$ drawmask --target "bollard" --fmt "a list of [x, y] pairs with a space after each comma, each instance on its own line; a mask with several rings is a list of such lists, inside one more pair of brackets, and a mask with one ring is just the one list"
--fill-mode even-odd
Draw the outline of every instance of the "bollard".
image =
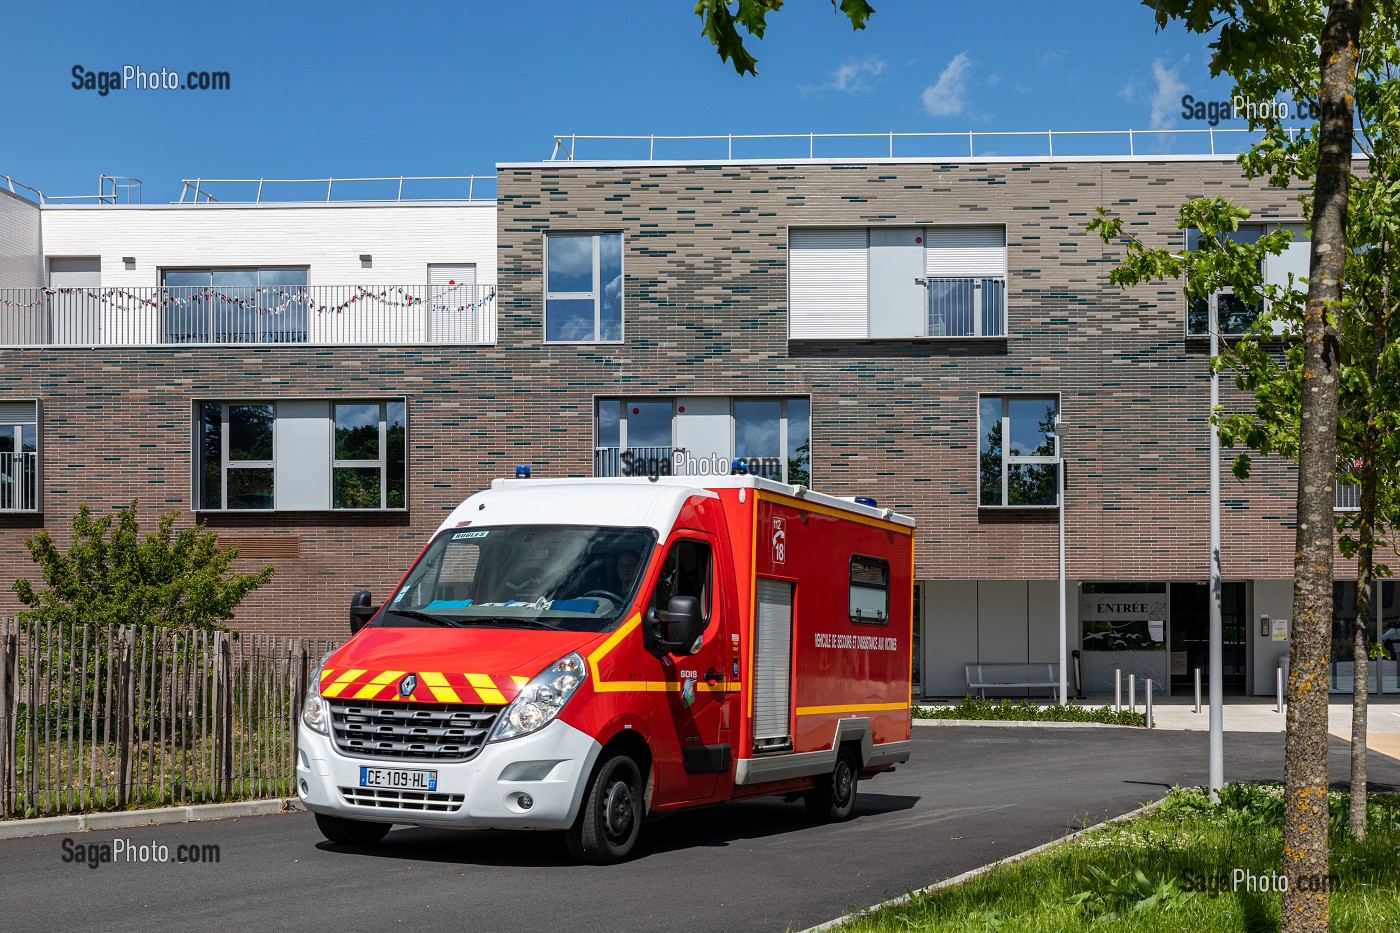
[[1136, 698], [1135, 673], [1130, 672], [1128, 679], [1128, 685], [1129, 707], [1131, 712], [1136, 712]]
[[1153, 724], [1153, 681], [1150, 677], [1146, 682], [1145, 707], [1145, 722], [1146, 728], [1151, 729]]
[[1195, 714], [1201, 714], [1201, 667], [1196, 667], [1194, 672], [1195, 676]]
[[1282, 714], [1284, 711], [1284, 697], [1283, 672], [1281, 667], [1276, 669], [1276, 712]]
[[1114, 712], [1121, 712], [1121, 669], [1115, 668], [1115, 687]]

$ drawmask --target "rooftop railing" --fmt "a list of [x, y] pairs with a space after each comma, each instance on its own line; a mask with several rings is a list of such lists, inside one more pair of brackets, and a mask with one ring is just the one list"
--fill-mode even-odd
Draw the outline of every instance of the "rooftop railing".
[[[1246, 128], [1204, 128], [1197, 129], [1078, 131], [863, 133], [821, 134], [631, 135], [557, 135], [549, 161], [618, 161], [775, 159], [1018, 158], [1225, 156], [1234, 156], [1262, 137], [1262, 133]], [[1301, 127], [1287, 129], [1290, 140], [1303, 131]]]
[[436, 200], [490, 201], [496, 196], [496, 175], [468, 175], [464, 176], [417, 176], [299, 179], [183, 179], [179, 204], [232, 203], [332, 203], [336, 202], [377, 203]]
[[109, 346], [278, 345], [470, 345], [496, 342], [496, 291], [493, 285], [407, 286], [325, 285], [318, 286], [29, 288], [0, 290], [0, 346], [85, 347]]

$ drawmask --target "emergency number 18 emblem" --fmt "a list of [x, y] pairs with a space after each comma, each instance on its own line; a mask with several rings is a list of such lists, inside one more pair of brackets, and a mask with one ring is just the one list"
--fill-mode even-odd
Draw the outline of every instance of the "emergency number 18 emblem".
[[771, 541], [772, 545], [773, 563], [782, 565], [785, 561], [786, 539], [784, 518], [775, 517], [773, 521]]

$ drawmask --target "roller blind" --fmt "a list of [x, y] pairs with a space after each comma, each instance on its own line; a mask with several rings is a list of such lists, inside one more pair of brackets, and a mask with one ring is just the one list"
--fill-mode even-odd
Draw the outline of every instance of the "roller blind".
[[862, 230], [792, 230], [789, 239], [789, 336], [795, 338], [865, 338], [868, 334], [868, 231]]
[[925, 269], [928, 277], [1003, 277], [1006, 273], [1005, 228], [997, 226], [928, 227], [925, 236]]

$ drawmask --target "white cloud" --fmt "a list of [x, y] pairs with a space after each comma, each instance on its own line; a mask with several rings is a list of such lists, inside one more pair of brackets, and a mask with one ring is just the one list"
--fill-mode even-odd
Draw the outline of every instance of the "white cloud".
[[881, 75], [886, 67], [886, 62], [877, 56], [854, 61], [849, 61], [833, 72], [828, 87], [837, 91], [852, 93], [868, 89], [864, 78]]
[[1152, 64], [1153, 79], [1155, 87], [1151, 102], [1150, 129], [1169, 129], [1173, 122], [1173, 116], [1180, 108], [1179, 101], [1187, 88], [1179, 76], [1179, 67], [1167, 68], [1161, 59], [1155, 59]]
[[940, 75], [936, 83], [925, 88], [921, 96], [922, 107], [929, 116], [954, 116], [962, 113], [965, 101], [966, 85], [966, 76], [971, 67], [971, 61], [967, 54], [963, 52], [954, 57]]

